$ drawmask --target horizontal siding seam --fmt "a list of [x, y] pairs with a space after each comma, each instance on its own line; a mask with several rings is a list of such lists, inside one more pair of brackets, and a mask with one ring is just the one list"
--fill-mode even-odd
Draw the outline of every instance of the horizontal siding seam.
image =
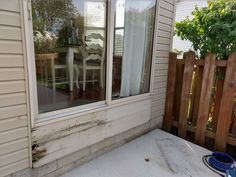
[[[164, 45], [170, 46], [169, 45], [169, 44], [164, 43], [161, 42], [157, 44]], [[0, 69], [1, 69], [1, 68], [0, 67]]]
[[[26, 125], [22, 125], [24, 126], [19, 127], [6, 130], [2, 131], [0, 131], [0, 134], [5, 134], [13, 132], [14, 130], [18, 130], [22, 129], [22, 130], [26, 128], [28, 128], [28, 126]], [[7, 141], [3, 143], [0, 143], [0, 145], [3, 144], [11, 142], [12, 140], [11, 141]], [[27, 137], [29, 136], [24, 136]], [[23, 136], [22, 138], [24, 138]], [[0, 122], [0, 124], [1, 124], [1, 123]], [[16, 139], [15, 138], [15, 140], [16, 140]]]
[[157, 51], [156, 52], [160, 51], [163, 52], [169, 52], [170, 51], [169, 47], [168, 49], [161, 49], [158, 47], [157, 46]]
[[[25, 102], [17, 104], [15, 104], [4, 106], [0, 106], [0, 110], [2, 108], [7, 108], [13, 106], [17, 106], [26, 105], [26, 100]], [[20, 115], [18, 116], [22, 116], [24, 115]], [[5, 120], [3, 119], [2, 119], [0, 120]], [[7, 117], [7, 119], [8, 119], [8, 118]]]
[[[20, 152], [26, 151], [27, 150], [28, 152], [28, 148], [23, 148], [25, 149], [18, 150], [14, 152], [7, 154], [3, 154], [5, 155], [0, 156], [0, 159], [6, 157], [4, 156], [9, 156], [10, 154], [14, 154]], [[27, 156], [25, 156], [13, 162], [14, 163], [20, 161], [25, 160], [29, 158], [29, 154], [27, 152]], [[7, 163], [5, 165], [1, 166], [0, 165], [0, 169], [10, 165], [13, 163], [11, 162]]]
[[[13, 152], [2, 155], [0, 155], [0, 159], [1, 158], [11, 155], [9, 154], [12, 154], [22, 151], [28, 150], [28, 148], [23, 148], [18, 150], [17, 150]], [[28, 157], [28, 156], [27, 155], [27, 157]], [[0, 166], [0, 168], [1, 168], [1, 167]]]
[[[0, 41], [4, 41], [13, 42], [22, 42], [22, 40], [20, 39], [6, 39], [0, 38]], [[1, 26], [1, 25], [0, 24], [0, 26]]]
[[16, 92], [2, 93], [0, 93], [0, 97], [6, 95], [7, 95], [10, 94], [8, 95], [13, 94], [26, 94], [26, 91], [20, 91], [18, 92], [17, 90]]
[[[158, 36], [155, 38], [159, 39], [168, 40], [170, 41], [170, 38], [163, 36]], [[158, 39], [157, 42], [158, 44]]]
[[22, 79], [18, 79], [4, 80], [0, 80], [0, 83], [5, 82], [10, 82], [13, 81], [11, 82], [20, 81], [25, 81], [25, 77], [24, 79], [20, 78]]
[[[165, 6], [160, 6], [160, 8], [165, 10], [171, 13], [173, 13], [173, 11], [165, 7]], [[173, 6], [173, 5], [172, 5]], [[173, 7], [174, 8], [174, 7]], [[162, 15], [162, 14], [161, 15]], [[172, 18], [173, 19], [173, 18]]]
[[[162, 22], [159, 22], [160, 24], [165, 25], [169, 27], [171, 27], [173, 26]], [[170, 30], [169, 32], [171, 32]], [[160, 27], [160, 26], [159, 25], [159, 27]]]
[[173, 0], [173, 4], [170, 2], [165, 0], [161, 0], [163, 1], [174, 6], [175, 4], [175, 0]]
[[[18, 40], [4, 39], [0, 39], [0, 42], [4, 42], [8, 43], [11, 42], [9, 43], [15, 42], [20, 43], [22, 46], [22, 40]], [[1, 26], [1, 25], [0, 24], [0, 26]]]
[[172, 21], [173, 21], [173, 18], [165, 16], [162, 14], [160, 14], [160, 17], [166, 18]]
[[23, 58], [24, 54], [22, 53], [17, 54], [19, 53], [0, 53], [0, 56], [5, 56], [3, 55], [9, 56], [13, 55], [14, 56], [22, 56]]
[[[14, 116], [4, 118], [0, 118], [0, 122], [3, 121], [10, 120], [8, 119], [13, 119], [17, 117], [27, 117], [27, 113], [25, 114]], [[25, 105], [24, 103], [23, 105]], [[9, 107], [11, 107], [10, 105]], [[1, 107], [0, 109], [2, 109]]]
[[19, 11], [15, 11], [3, 9], [0, 8], [0, 11], [9, 13], [16, 14], [20, 15], [20, 12]]
[[25, 158], [17, 161], [16, 161], [13, 163], [11, 163], [5, 166], [0, 167], [0, 171], [4, 169], [5, 168], [18, 164], [20, 162], [22, 162], [30, 158], [28, 157]]
[[[27, 137], [23, 137], [23, 138], [12, 141], [8, 142], [9, 143], [4, 143], [0, 144], [0, 148], [4, 145], [5, 146], [9, 145], [23, 141], [29, 141], [28, 137], [29, 137], [28, 135]], [[28, 147], [28, 146], [24, 147], [21, 149]], [[9, 153], [11, 153], [10, 151]], [[7, 154], [8, 154], [8, 153], [7, 152]]]
[[[5, 66], [7, 67], [0, 66], [0, 69], [7, 69], [5, 70], [12, 69], [24, 69], [26, 67], [22, 66]], [[1, 60], [1, 59], [0, 58], [0, 60]]]
[[[167, 32], [171, 34], [171, 31], [170, 31], [163, 29], [158, 28], [158, 32], [159, 31]], [[158, 37], [162, 37], [158, 35], [159, 33], [157, 35]]]
[[0, 26], [13, 28], [17, 28], [22, 29], [21, 26], [17, 25], [4, 24], [0, 23]]
[[10, 28], [15, 29], [21, 30], [23, 28], [20, 26], [15, 26], [3, 24], [0, 24], [0, 26], [1, 30], [3, 26], [4, 29], [6, 27], [12, 29]]

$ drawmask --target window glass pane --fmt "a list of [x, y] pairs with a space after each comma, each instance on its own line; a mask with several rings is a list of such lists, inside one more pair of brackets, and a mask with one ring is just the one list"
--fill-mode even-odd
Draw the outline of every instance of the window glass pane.
[[116, 0], [115, 24], [114, 35], [113, 75], [112, 94], [112, 98], [114, 99], [147, 93], [149, 92], [150, 78], [151, 72], [152, 56], [153, 40], [156, 4], [156, 0]]
[[39, 109], [39, 113], [42, 113], [91, 103], [103, 100], [105, 99], [105, 90], [106, 36], [106, 32], [107, 26], [106, 22], [107, 4], [106, 0], [101, 0], [97, 1], [93, 0], [32, 0], [32, 12], [33, 28], [37, 84], [38, 101]]
[[124, 28], [116, 28], [115, 30], [115, 34], [114, 49], [114, 55], [117, 56], [122, 56], [123, 52], [123, 44], [124, 40], [123, 42], [124, 36]]

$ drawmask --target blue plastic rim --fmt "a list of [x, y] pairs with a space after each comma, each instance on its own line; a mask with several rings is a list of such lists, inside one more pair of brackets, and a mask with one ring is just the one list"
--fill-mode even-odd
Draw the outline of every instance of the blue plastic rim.
[[221, 171], [226, 172], [226, 170], [228, 170], [232, 169], [232, 167], [234, 163], [234, 159], [232, 157], [225, 153], [221, 152], [213, 152], [210, 157], [209, 160], [210, 165], [216, 169]]
[[235, 169], [228, 170], [226, 171], [227, 177], [236, 177], [236, 169], [234, 168]]

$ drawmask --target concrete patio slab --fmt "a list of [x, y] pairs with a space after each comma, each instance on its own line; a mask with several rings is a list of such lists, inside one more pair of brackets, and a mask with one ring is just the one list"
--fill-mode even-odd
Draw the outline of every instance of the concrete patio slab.
[[210, 151], [160, 130], [155, 130], [120, 147], [100, 156], [97, 158], [63, 175], [62, 177], [217, 177], [219, 176], [205, 166], [202, 161], [202, 156], [212, 153]]

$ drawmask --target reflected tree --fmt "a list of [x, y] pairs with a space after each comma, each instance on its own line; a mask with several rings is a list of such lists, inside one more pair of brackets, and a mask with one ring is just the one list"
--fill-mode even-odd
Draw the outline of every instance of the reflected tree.
[[76, 14], [76, 9], [73, 4], [72, 0], [32, 0], [32, 11], [33, 25], [34, 31], [38, 31], [42, 33], [46, 31], [55, 33], [56, 31], [55, 30], [60, 28], [64, 22], [68, 20], [69, 19], [74, 18]]

